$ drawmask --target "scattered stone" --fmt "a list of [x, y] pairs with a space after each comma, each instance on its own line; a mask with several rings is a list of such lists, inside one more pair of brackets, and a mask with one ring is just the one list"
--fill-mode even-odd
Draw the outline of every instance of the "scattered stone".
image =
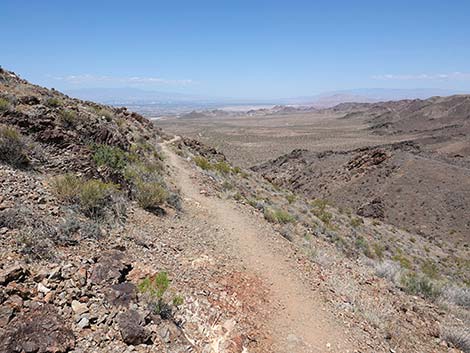
[[51, 305], [45, 305], [37, 308], [28, 313], [24, 313], [14, 318], [10, 323], [7, 330], [0, 336], [0, 352], [26, 352], [59, 353], [66, 352], [75, 347], [75, 338], [73, 333], [62, 318], [58, 314], [55, 308]]
[[122, 251], [114, 250], [105, 253], [100, 257], [97, 263], [93, 266], [90, 279], [93, 284], [116, 284], [122, 282], [126, 275], [132, 268], [130, 265], [125, 263], [124, 258], [124, 254]]
[[88, 318], [86, 317], [82, 317], [84, 318], [81, 318], [77, 325], [80, 329], [88, 328], [90, 323]]
[[88, 312], [88, 307], [86, 303], [82, 303], [76, 300], [73, 300], [71, 304], [72, 310], [73, 310], [75, 314], [80, 315], [86, 312]]
[[129, 304], [137, 298], [137, 291], [135, 285], [129, 282], [113, 285], [107, 290], [106, 295], [108, 302], [114, 306], [121, 307], [129, 307]]
[[1, 285], [5, 285], [13, 281], [21, 281], [27, 276], [28, 272], [23, 266], [19, 265], [14, 265], [5, 269], [0, 272], [0, 283]]
[[50, 289], [42, 284], [43, 283], [38, 283], [37, 290], [38, 288], [38, 291], [44, 294], [47, 294], [52, 290]]
[[148, 342], [150, 338], [150, 332], [143, 327], [143, 319], [141, 315], [135, 310], [129, 310], [125, 312], [118, 315], [117, 321], [122, 338], [125, 343], [129, 345], [136, 345]]

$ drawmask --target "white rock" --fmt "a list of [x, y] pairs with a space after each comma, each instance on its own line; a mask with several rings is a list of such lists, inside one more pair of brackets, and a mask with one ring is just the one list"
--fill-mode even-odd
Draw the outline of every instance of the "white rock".
[[52, 290], [50, 289], [41, 283], [38, 283], [38, 284], [37, 288], [39, 292], [46, 294], [50, 292]]

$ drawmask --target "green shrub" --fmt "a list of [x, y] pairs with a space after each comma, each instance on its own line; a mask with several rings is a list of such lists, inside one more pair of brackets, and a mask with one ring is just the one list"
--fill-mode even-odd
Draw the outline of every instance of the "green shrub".
[[411, 294], [424, 296], [426, 298], [436, 298], [440, 294], [440, 290], [427, 276], [423, 275], [418, 275], [414, 272], [410, 272], [404, 275], [403, 275], [400, 281], [402, 286], [405, 291]]
[[[165, 295], [169, 288], [171, 282], [166, 272], [159, 272], [158, 274], [152, 277], [148, 276], [141, 281], [138, 285], [138, 290], [143, 294], [147, 295], [152, 302], [154, 301], [155, 309], [156, 313], [160, 314], [164, 318], [171, 317], [171, 309], [169, 304], [165, 300]], [[183, 297], [179, 295], [175, 295], [172, 300], [172, 304], [176, 307], [182, 305], [184, 301]]]
[[53, 108], [61, 106], [62, 104], [61, 100], [57, 99], [59, 98], [52, 97], [50, 98], [48, 98], [45, 103], [47, 106]]
[[111, 196], [116, 190], [116, 186], [113, 184], [103, 182], [99, 180], [87, 180], [80, 186], [79, 195], [79, 202], [81, 209], [86, 215], [91, 216], [99, 216], [110, 200]]
[[100, 216], [110, 201], [112, 196], [117, 191], [117, 186], [113, 184], [103, 182], [99, 180], [84, 180], [71, 174], [67, 174], [55, 177], [52, 181], [52, 187], [54, 191], [59, 199], [70, 204], [77, 203], [80, 207], [81, 211], [86, 215], [92, 217]]
[[411, 261], [400, 252], [402, 251], [398, 251], [398, 253], [392, 257], [393, 260], [399, 262], [402, 268], [409, 269], [411, 269], [412, 265]]
[[11, 108], [10, 102], [7, 99], [3, 98], [0, 97], [0, 112], [5, 112], [10, 110]]
[[356, 248], [360, 249], [364, 254], [365, 255], [370, 258], [373, 258], [373, 254], [370, 249], [369, 245], [367, 241], [364, 237], [361, 236], [357, 238], [355, 242]]
[[290, 223], [295, 221], [295, 217], [291, 215], [287, 212], [282, 210], [266, 208], [265, 207], [264, 214], [265, 219], [272, 223], [279, 223], [283, 224]]
[[13, 166], [18, 167], [23, 167], [27, 166], [30, 162], [29, 157], [30, 147], [26, 141], [26, 139], [19, 131], [14, 128], [0, 125], [0, 161], [5, 162]]
[[315, 207], [312, 211], [313, 214], [322, 221], [325, 225], [329, 226], [330, 225], [333, 218], [333, 214], [327, 211], [326, 210], [326, 206], [328, 205], [328, 201], [323, 199], [318, 198], [311, 202], [311, 206]]
[[432, 279], [438, 279], [439, 277], [439, 271], [437, 265], [431, 260], [426, 260], [421, 266], [421, 271], [427, 276]]
[[163, 165], [160, 163], [162, 162], [145, 160], [144, 161], [140, 161], [129, 163], [126, 167], [123, 172], [125, 179], [136, 184], [139, 182], [144, 182], [157, 181], [161, 179], [161, 175], [160, 175], [163, 170]]
[[211, 170], [212, 168], [212, 166], [210, 162], [204, 157], [200, 156], [196, 156], [195, 158], [194, 156], [194, 161], [197, 166], [204, 170]]
[[328, 205], [328, 201], [323, 199], [317, 198], [311, 202], [311, 206], [312, 206], [321, 210], [325, 210], [326, 206]]
[[356, 228], [363, 224], [364, 222], [362, 218], [356, 217], [358, 218], [352, 218], [350, 221], [350, 225], [355, 228]]
[[114, 115], [113, 112], [108, 109], [100, 107], [93, 107], [94, 112], [101, 117], [104, 117], [107, 121], [111, 121]]
[[52, 187], [58, 198], [63, 201], [70, 202], [77, 200], [80, 190], [83, 181], [79, 178], [72, 174], [67, 174], [59, 176], [52, 179]]
[[216, 163], [212, 166], [214, 170], [222, 174], [228, 174], [231, 172], [231, 168], [229, 164], [227, 162], [221, 161]]
[[169, 287], [170, 281], [166, 272], [161, 272], [152, 278], [148, 276], [141, 281], [138, 285], [138, 288], [141, 293], [145, 293], [154, 298], [161, 299]]
[[291, 203], [295, 202], [296, 198], [297, 197], [293, 194], [288, 194], [286, 197], [287, 200], [289, 204], [293, 204]]
[[135, 197], [140, 207], [148, 210], [152, 210], [156, 209], [164, 203], [169, 197], [168, 192], [159, 182], [138, 182], [136, 185]]
[[76, 112], [72, 110], [61, 110], [59, 116], [59, 118], [62, 124], [63, 124], [66, 126], [73, 126], [77, 123], [78, 117]]
[[117, 147], [113, 147], [108, 145], [97, 145], [93, 147], [94, 150], [93, 159], [98, 166], [106, 166], [110, 168], [115, 171], [122, 171], [126, 166], [128, 162], [128, 159], [125, 151]]
[[384, 249], [382, 245], [378, 243], [374, 243], [373, 245], [373, 249], [375, 254], [378, 259], [382, 260], [384, 255]]

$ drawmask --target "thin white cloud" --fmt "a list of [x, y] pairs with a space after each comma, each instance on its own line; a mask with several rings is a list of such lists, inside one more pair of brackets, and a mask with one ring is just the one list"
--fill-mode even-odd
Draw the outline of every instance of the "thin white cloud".
[[372, 76], [373, 79], [378, 80], [470, 80], [470, 73], [458, 72], [451, 72], [453, 73], [430, 74], [422, 73], [424, 74], [390, 74], [376, 75]]
[[148, 84], [157, 84], [170, 85], [185, 86], [194, 83], [191, 79], [169, 79], [154, 77], [142, 77], [138, 76], [130, 77], [101, 76], [87, 74], [82, 74], [80, 75], [54, 76], [53, 79], [71, 84], [77, 85], [88, 84], [104, 83], [111, 84], [139, 84], [143, 85]]

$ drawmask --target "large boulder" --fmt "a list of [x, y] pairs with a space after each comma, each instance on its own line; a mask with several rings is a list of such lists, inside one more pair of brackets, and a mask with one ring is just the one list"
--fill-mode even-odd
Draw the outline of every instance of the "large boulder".
[[64, 320], [59, 315], [53, 305], [45, 305], [36, 308], [30, 312], [21, 314], [10, 321], [8, 327], [0, 337], [0, 352], [5, 353], [25, 352], [54, 353], [67, 352], [75, 346], [75, 338], [73, 333]]

